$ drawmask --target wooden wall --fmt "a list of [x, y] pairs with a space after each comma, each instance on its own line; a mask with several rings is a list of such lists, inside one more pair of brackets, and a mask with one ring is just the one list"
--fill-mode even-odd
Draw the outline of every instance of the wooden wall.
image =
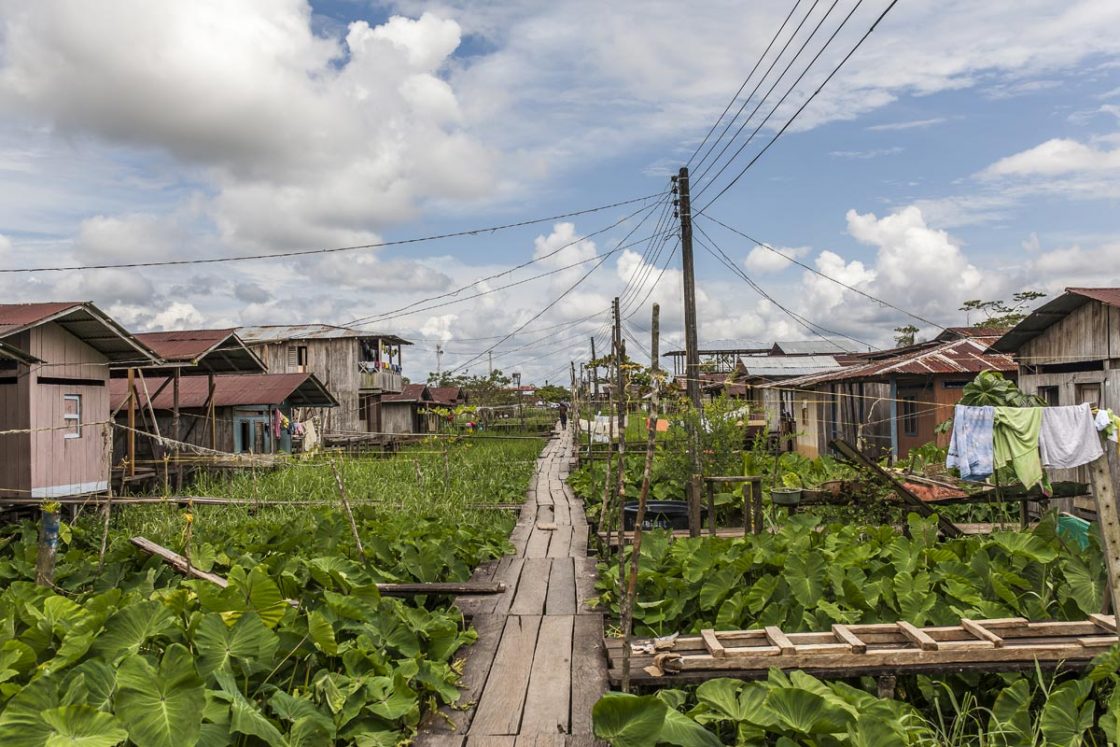
[[365, 432], [367, 428], [364, 420], [360, 417], [359, 398], [360, 373], [358, 367], [360, 344], [359, 338], [333, 338], [329, 339], [311, 339], [266, 343], [252, 343], [252, 349], [264, 360], [269, 373], [298, 373], [301, 369], [289, 365], [288, 348], [294, 346], [307, 346], [308, 362], [303, 371], [313, 373], [339, 402], [339, 407], [324, 409], [322, 422], [325, 433], [350, 433]]
[[418, 432], [418, 425], [416, 415], [416, 404], [407, 402], [381, 402], [381, 433], [413, 433]]
[[1094, 301], [1090, 301], [1054, 324], [1038, 336], [1024, 344], [1018, 352], [1019, 361], [1024, 364], [1068, 363], [1078, 361], [1106, 360], [1120, 358], [1120, 309]]
[[[30, 418], [31, 487], [31, 497], [53, 497], [105, 490], [107, 486], [109, 463], [109, 417], [108, 362], [105, 357], [58, 325], [50, 323], [35, 328], [29, 332], [29, 353], [47, 362], [33, 368], [28, 394]], [[79, 438], [66, 438], [69, 430], [64, 416], [64, 396], [70, 394], [81, 396], [81, 429]], [[73, 382], [43, 383], [42, 378], [68, 380]]]
[[[16, 434], [0, 435], [0, 496], [11, 497], [29, 497], [31, 488], [31, 440], [28, 434]], [[29, 391], [31, 376], [29, 367], [20, 363], [14, 367], [0, 370], [0, 431], [15, 430], [25, 430], [30, 428], [30, 398]], [[7, 338], [10, 343], [26, 350], [28, 334]]]

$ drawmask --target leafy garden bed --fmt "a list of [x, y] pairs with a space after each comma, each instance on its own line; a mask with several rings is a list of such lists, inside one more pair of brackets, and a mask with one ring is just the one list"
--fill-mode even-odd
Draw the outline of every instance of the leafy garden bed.
[[[385, 581], [465, 581], [479, 561], [504, 554], [514, 517], [507, 512], [469, 509], [469, 505], [521, 501], [541, 442], [469, 439], [444, 455], [424, 446], [390, 460], [368, 459], [345, 461], [342, 471], [368, 561], [358, 559], [347, 519], [333, 506], [283, 505], [285, 500], [338, 500], [329, 464], [297, 465], [272, 473], [207, 482], [194, 492], [258, 500], [254, 506], [199, 506], [191, 514], [172, 505], [117, 507], [103, 568], [99, 569], [100, 517], [88, 514], [63, 529], [53, 589], [34, 585], [37, 532], [31, 523], [9, 526], [0, 543], [0, 745], [82, 744], [91, 747], [129, 742], [139, 745], [393, 745], [407, 740], [428, 708], [458, 699], [455, 652], [474, 637], [446, 598], [381, 599], [375, 584]], [[188, 580], [131, 547], [128, 537], [140, 534], [190, 556], [195, 566], [229, 578], [226, 590], [203, 580]]]

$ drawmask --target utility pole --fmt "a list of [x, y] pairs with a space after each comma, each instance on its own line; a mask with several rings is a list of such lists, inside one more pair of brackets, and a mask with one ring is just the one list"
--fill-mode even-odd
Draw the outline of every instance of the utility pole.
[[689, 442], [692, 472], [688, 484], [689, 522], [690, 536], [699, 537], [701, 528], [699, 479], [701, 471], [697, 425], [700, 421], [702, 409], [699, 381], [699, 362], [695, 297], [695, 281], [693, 261], [692, 222], [688, 167], [680, 167], [675, 186], [678, 194], [677, 205], [680, 222], [683, 280], [686, 366], [686, 391], [695, 415], [687, 420], [690, 424]]
[[[591, 368], [591, 378], [593, 390], [593, 401], [597, 403], [599, 396], [599, 385], [597, 373], [598, 366], [593, 364]], [[591, 349], [591, 355], [592, 361], [596, 361], [595, 338], [591, 337], [590, 341]]]
[[659, 304], [654, 303], [652, 307], [651, 336], [651, 372], [656, 375], [659, 371], [659, 319], [660, 311]]
[[444, 351], [441, 343], [437, 343], [436, 349], [437, 367], [437, 376], [441, 375], [441, 359]]
[[488, 375], [493, 378], [493, 370], [494, 372], [492, 361], [492, 350], [488, 354]]

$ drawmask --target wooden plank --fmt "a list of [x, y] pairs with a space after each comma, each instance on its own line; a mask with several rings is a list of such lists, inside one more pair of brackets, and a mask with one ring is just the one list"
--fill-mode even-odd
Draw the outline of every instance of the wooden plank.
[[786, 655], [795, 653], [798, 650], [782, 630], [776, 626], [765, 626], [765, 633], [767, 640], [773, 645], [779, 648], [781, 655]]
[[598, 596], [595, 590], [595, 584], [597, 579], [596, 560], [591, 557], [575, 557], [574, 562], [575, 581], [577, 600], [577, 613], [586, 613], [591, 611], [588, 604]]
[[537, 530], [544, 531], [553, 531], [557, 530], [557, 524], [552, 521], [542, 521], [538, 520], [535, 527]]
[[554, 558], [567, 558], [571, 557], [570, 553], [572, 534], [572, 527], [569, 525], [563, 525], [558, 527], [554, 532], [549, 547], [547, 557]]
[[131, 543], [143, 552], [156, 557], [174, 568], [178, 572], [193, 578], [204, 580], [223, 588], [228, 587], [228, 580], [218, 575], [202, 571], [191, 565], [187, 558], [140, 536], [130, 538]]
[[409, 596], [429, 594], [486, 595], [499, 594], [506, 590], [505, 584], [498, 582], [475, 583], [471, 582], [462, 583], [432, 582], [430, 583], [380, 583], [376, 585], [381, 594], [387, 596]]
[[552, 561], [546, 558], [529, 557], [525, 559], [520, 581], [510, 609], [510, 615], [542, 615], [547, 594]]
[[466, 747], [515, 747], [516, 743], [516, 737], [512, 736], [503, 736], [485, 735], [483, 736], [468, 736], [466, 740]]
[[576, 593], [574, 563], [574, 559], [568, 558], [554, 559], [551, 564], [551, 570], [545, 604], [545, 615], [576, 615]]
[[567, 736], [562, 734], [528, 734], [518, 736], [515, 743], [516, 747], [565, 747], [568, 743]]
[[942, 533], [947, 537], [954, 538], [960, 537], [962, 533], [953, 523], [935, 513], [933, 509], [904, 486], [893, 476], [874, 462], [868, 459], [844, 439], [835, 439], [828, 444], [850, 461], [868, 471], [894, 490], [899, 497], [918, 513], [924, 517], [937, 516], [939, 527]]
[[507, 587], [506, 591], [494, 600], [493, 614], [502, 615], [508, 614], [520, 585], [525, 558], [508, 556], [503, 559], [495, 578], [504, 582]]
[[1095, 624], [1105, 630], [1113, 633], [1117, 633], [1117, 619], [1115, 615], [1107, 615], [1094, 613], [1089, 615], [1090, 620]]
[[571, 708], [571, 734], [576, 735], [589, 735], [593, 733], [591, 719], [592, 707], [608, 689], [607, 660], [604, 644], [604, 617], [601, 613], [576, 615], [574, 622], [571, 679], [572, 685]]
[[726, 657], [726, 649], [719, 641], [713, 629], [702, 629], [701, 634], [708, 651], [713, 657], [720, 658]]
[[581, 518], [581, 522], [577, 523], [573, 522], [571, 544], [569, 550], [569, 554], [573, 557], [584, 557], [587, 555], [589, 532], [589, 525]]
[[418, 733], [413, 741], [413, 745], [417, 747], [463, 747], [466, 738], [461, 735], [420, 733]]
[[574, 615], [549, 615], [542, 618], [520, 727], [519, 734], [566, 734], [569, 730], [569, 711], [572, 688], [571, 670]]
[[530, 532], [528, 540], [526, 544], [524, 556], [527, 558], [544, 558], [548, 556], [548, 549], [553, 533], [548, 531], [540, 531], [534, 527]]
[[514, 735], [518, 733], [535, 651], [541, 620], [540, 616], [509, 616], [506, 622], [486, 686], [481, 694], [476, 712], [468, 733], [472, 735]]
[[967, 618], [961, 618], [961, 625], [964, 629], [981, 640], [985, 640], [991, 642], [994, 647], [1002, 647], [1004, 644], [1004, 640], [978, 622]]
[[850, 630], [848, 626], [841, 624], [833, 624], [832, 631], [836, 637], [849, 645], [853, 653], [864, 653], [867, 649], [866, 644]]
[[907, 638], [924, 651], [934, 651], [938, 650], [939, 644], [929, 634], [906, 621], [899, 621], [897, 624], [898, 628]]

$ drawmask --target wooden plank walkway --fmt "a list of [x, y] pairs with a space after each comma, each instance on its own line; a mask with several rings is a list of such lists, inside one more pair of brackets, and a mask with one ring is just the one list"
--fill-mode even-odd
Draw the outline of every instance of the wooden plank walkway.
[[595, 560], [587, 556], [589, 527], [581, 503], [566, 483], [572, 451], [570, 432], [551, 440], [538, 459], [534, 478], [510, 538], [515, 552], [478, 568], [471, 581], [505, 583], [506, 591], [495, 596], [459, 598], [456, 603], [478, 631], [478, 640], [465, 651], [461, 701], [454, 707], [445, 707], [425, 718], [414, 744], [447, 747], [599, 745], [591, 729], [591, 707], [608, 688], [603, 615], [588, 609], [587, 602], [594, 596]]

